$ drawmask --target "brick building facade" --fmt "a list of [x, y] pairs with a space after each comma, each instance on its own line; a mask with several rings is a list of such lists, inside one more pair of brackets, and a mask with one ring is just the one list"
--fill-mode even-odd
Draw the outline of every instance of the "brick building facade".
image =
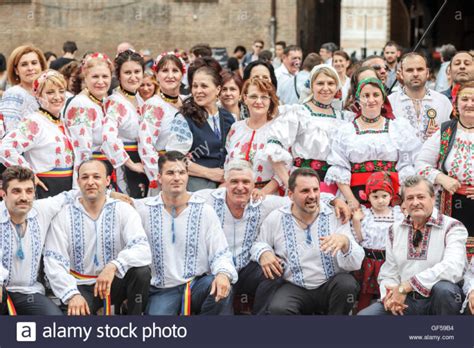
[[[87, 50], [100, 50], [114, 57], [117, 43], [129, 40], [137, 49], [149, 48], [154, 55], [165, 50], [180, 48], [188, 49], [195, 43], [206, 42], [215, 47], [226, 47], [230, 54], [236, 45], [243, 45], [249, 48], [255, 38], [262, 38], [268, 48], [271, 41], [271, 29], [272, 1], [268, 0], [98, 0], [0, 0], [0, 52], [8, 55], [16, 46], [26, 43], [33, 43], [45, 51], [51, 51], [61, 54], [63, 42], [69, 40], [77, 41], [80, 56]], [[276, 40], [284, 40], [290, 43], [297, 43], [297, 0], [277, 0], [274, 8], [276, 17]]]

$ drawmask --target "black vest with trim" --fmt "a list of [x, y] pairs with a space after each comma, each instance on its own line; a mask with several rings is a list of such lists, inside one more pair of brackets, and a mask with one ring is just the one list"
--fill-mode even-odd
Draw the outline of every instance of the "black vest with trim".
[[440, 146], [438, 164], [438, 169], [442, 171], [443, 173], [447, 174], [447, 170], [445, 168], [445, 163], [449, 153], [453, 147], [456, 136], [457, 127], [458, 123], [457, 119], [453, 119], [445, 122], [441, 124], [440, 133]]
[[219, 119], [220, 123], [221, 139], [219, 139], [207, 121], [201, 126], [200, 126], [188, 116], [184, 116], [188, 124], [193, 137], [193, 141], [192, 146], [189, 152], [192, 156], [193, 162], [208, 168], [223, 168], [226, 156], [225, 141], [231, 127], [235, 120], [232, 114], [223, 108], [219, 108]]

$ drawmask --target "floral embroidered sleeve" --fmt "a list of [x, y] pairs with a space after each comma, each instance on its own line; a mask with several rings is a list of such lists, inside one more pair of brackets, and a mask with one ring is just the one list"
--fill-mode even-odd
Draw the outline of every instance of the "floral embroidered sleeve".
[[440, 142], [441, 140], [440, 131], [438, 131], [427, 139], [424, 144], [416, 160], [415, 165], [416, 173], [426, 178], [434, 184], [436, 179], [437, 175], [442, 173], [437, 168], [437, 164], [440, 153]]
[[103, 144], [101, 149], [115, 168], [122, 166], [129, 158], [129, 156], [125, 150], [123, 142], [119, 137], [118, 129], [122, 126], [123, 122], [127, 115], [127, 111], [126, 106], [113, 100], [110, 100], [108, 105], [106, 114], [104, 119], [102, 137]]
[[20, 165], [32, 169], [30, 165], [23, 156], [22, 154], [32, 148], [38, 140], [40, 133], [40, 129], [38, 123], [33, 120], [27, 118], [19, 123], [17, 129], [7, 133], [0, 143], [0, 160], [5, 166]]
[[3, 118], [3, 114], [0, 113], [0, 139], [2, 139], [4, 137], [5, 133], [4, 122]]
[[144, 165], [145, 173], [150, 181], [157, 180], [158, 172], [158, 157], [159, 155], [154, 145], [157, 141], [160, 134], [161, 126], [164, 115], [164, 111], [161, 107], [153, 105], [145, 104], [142, 109], [143, 120], [139, 128], [139, 133], [138, 148], [140, 157]]
[[95, 109], [91, 108], [86, 108], [79, 106], [70, 106], [66, 113], [65, 121], [73, 142], [74, 151], [77, 164], [89, 159], [92, 158], [92, 151], [93, 138], [92, 127], [97, 118], [97, 113]]
[[170, 138], [166, 147], [166, 151], [179, 151], [184, 154], [188, 154], [192, 146], [193, 140], [193, 136], [186, 120], [183, 115], [177, 114], [173, 120], [170, 127]]

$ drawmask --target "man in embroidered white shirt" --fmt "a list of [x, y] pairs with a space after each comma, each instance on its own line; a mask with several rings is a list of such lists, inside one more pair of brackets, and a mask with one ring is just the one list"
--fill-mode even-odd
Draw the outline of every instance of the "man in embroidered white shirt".
[[127, 299], [127, 314], [140, 315], [144, 310], [147, 302], [150, 278], [151, 253], [149, 244], [139, 216], [135, 209], [129, 204], [107, 197], [106, 192], [110, 179], [103, 161], [95, 160], [87, 160], [79, 165], [77, 182], [82, 195], [71, 204], [62, 208], [52, 222], [46, 241], [44, 255], [45, 271], [55, 295], [67, 306], [67, 315], [84, 315], [95, 314], [103, 305], [106, 313], [112, 304], [119, 306]]
[[423, 177], [417, 176], [408, 177], [402, 187], [402, 197], [408, 216], [403, 222], [394, 224], [389, 230], [386, 248], [386, 260], [381, 268], [378, 279], [380, 286], [381, 300], [360, 312], [359, 315], [381, 315], [385, 314], [402, 315], [453, 315], [459, 313], [462, 303], [462, 290], [457, 283], [462, 280], [467, 261], [465, 247], [468, 233], [463, 224], [454, 219], [442, 214], [434, 208], [435, 198], [433, 185]]
[[388, 97], [393, 109], [394, 116], [406, 118], [416, 130], [418, 139], [423, 142], [429, 137], [437, 131], [442, 123], [449, 120], [452, 109], [452, 105], [447, 97], [436, 91], [427, 88], [426, 85], [429, 75], [429, 71], [426, 58], [421, 54], [414, 51], [403, 56], [400, 61], [400, 66], [401, 76], [404, 86], [402, 90], [393, 93]]
[[348, 314], [353, 306], [359, 290], [358, 282], [348, 272], [360, 269], [364, 256], [363, 248], [354, 240], [348, 224], [341, 224], [331, 209], [324, 204], [320, 204], [319, 177], [314, 170], [307, 168], [299, 168], [291, 174], [288, 186], [292, 204], [279, 209], [271, 213], [262, 224], [260, 234], [252, 249], [252, 259], [258, 261], [267, 277], [282, 276], [286, 282], [276, 292], [269, 306], [269, 314], [309, 314], [313, 313]]
[[5, 192], [4, 201], [0, 203], [0, 314], [13, 314], [24, 315], [61, 315], [62, 313], [58, 306], [46, 296], [44, 287], [38, 280], [39, 269], [41, 256], [47, 232], [51, 220], [64, 204], [68, 203], [71, 198], [66, 192], [56, 196], [41, 200], [35, 200], [35, 191], [34, 174], [30, 169], [17, 166], [12, 166], [7, 168], [3, 174], [3, 188]]
[[204, 199], [196, 195], [191, 196], [186, 190], [189, 176], [186, 157], [178, 151], [169, 151], [158, 159], [159, 173], [158, 177], [162, 190], [158, 196], [138, 200], [134, 203], [141, 217], [150, 241], [152, 252], [152, 275], [149, 299], [146, 312], [150, 315], [188, 315], [192, 314], [225, 315], [233, 313], [232, 307], [231, 284], [237, 282], [238, 277], [227, 242], [218, 218], [212, 207], [206, 204]]
[[[252, 199], [255, 195], [255, 175], [249, 162], [244, 160], [232, 160], [225, 165], [225, 187], [214, 189], [207, 189], [198, 191], [194, 194], [202, 197], [213, 207], [219, 218], [232, 254], [234, 263], [239, 274], [239, 280], [234, 286], [234, 295], [246, 295], [240, 298], [245, 302], [248, 296], [255, 297], [252, 309], [252, 314], [265, 314], [274, 292], [281, 283], [280, 278], [274, 279], [265, 277], [261, 268], [257, 262], [252, 261], [250, 252], [264, 219], [273, 211], [291, 203], [290, 198], [273, 195], [268, 195], [263, 198]], [[341, 214], [345, 220], [349, 218], [350, 211], [347, 205], [342, 201], [329, 194], [324, 194], [324, 204], [333, 204], [338, 218]]]

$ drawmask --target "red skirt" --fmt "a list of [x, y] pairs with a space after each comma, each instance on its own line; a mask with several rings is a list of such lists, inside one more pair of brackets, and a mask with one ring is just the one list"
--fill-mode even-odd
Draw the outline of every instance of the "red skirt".
[[366, 256], [363, 261], [361, 269], [358, 271], [354, 272], [354, 276], [359, 283], [361, 287], [360, 294], [365, 294], [380, 295], [379, 286], [377, 280], [381, 267], [385, 260], [379, 260], [371, 258]]

